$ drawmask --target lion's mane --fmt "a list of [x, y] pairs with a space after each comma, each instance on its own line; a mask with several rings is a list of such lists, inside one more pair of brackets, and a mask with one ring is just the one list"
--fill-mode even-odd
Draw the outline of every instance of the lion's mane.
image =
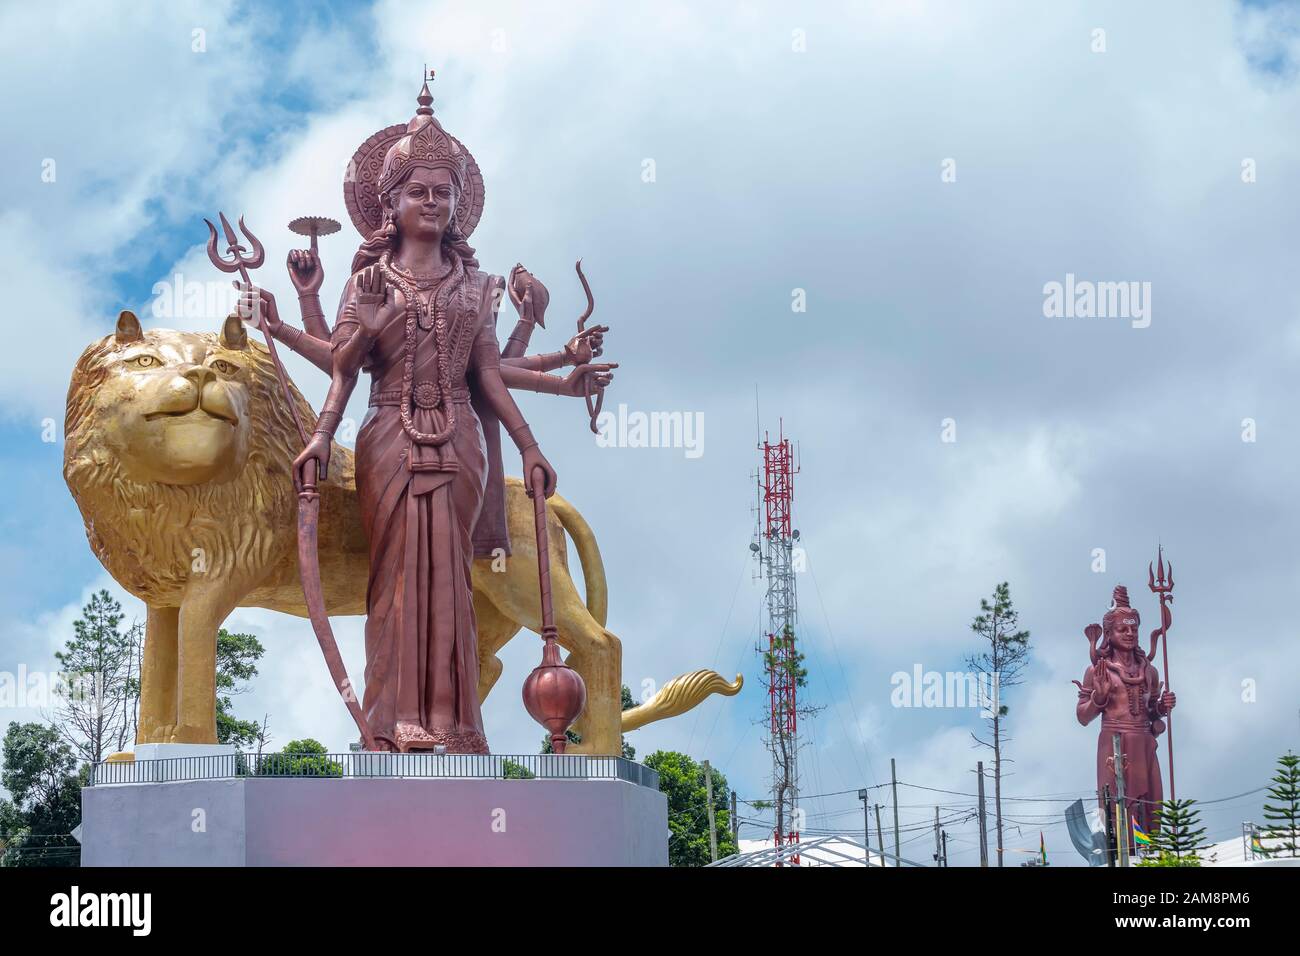
[[[206, 565], [202, 573], [212, 575], [257, 574], [268, 570], [283, 550], [282, 535], [293, 535], [295, 495], [290, 474], [298, 438], [266, 347], [252, 340], [237, 353], [250, 373], [248, 410], [249, 450], [245, 466], [234, 481], [186, 486], [129, 479], [114, 453], [103, 445], [96, 419], [95, 393], [112, 373], [109, 361], [119, 347], [112, 334], [86, 348], [76, 365], [68, 392], [65, 421], [64, 477], [82, 513], [90, 547], [122, 587], [154, 607], [175, 602], [201, 559]], [[167, 336], [202, 341], [210, 348], [222, 348], [216, 334], [152, 330], [145, 333], [146, 342]], [[316, 415], [291, 382], [290, 388], [305, 427], [310, 431]]]

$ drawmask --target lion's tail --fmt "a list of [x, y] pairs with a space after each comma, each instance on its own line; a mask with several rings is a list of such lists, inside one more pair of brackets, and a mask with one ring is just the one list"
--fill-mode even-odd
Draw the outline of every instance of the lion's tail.
[[705, 669], [676, 677], [665, 685], [645, 703], [622, 712], [622, 732], [627, 733], [648, 723], [680, 715], [695, 707], [712, 694], [716, 693], [725, 696], [735, 696], [743, 686], [743, 676], [738, 673], [734, 682], [730, 682], [714, 671]]
[[[677, 677], [670, 681], [645, 703], [622, 712], [622, 731], [626, 733], [649, 723], [680, 715], [690, 710], [715, 693], [730, 696], [737, 694], [743, 686], [743, 677], [738, 674], [734, 682], [730, 682], [714, 671], [705, 669]], [[608, 606], [607, 580], [601, 554], [593, 531], [576, 508], [558, 493], [548, 499], [548, 505], [574, 543], [581, 565], [586, 589], [586, 604], [589, 612], [603, 629], [607, 624]]]
[[593, 531], [578, 511], [565, 499], [557, 493], [548, 500], [548, 505], [574, 543], [582, 569], [585, 586], [587, 610], [603, 629], [607, 625], [608, 597], [606, 574], [598, 545]]

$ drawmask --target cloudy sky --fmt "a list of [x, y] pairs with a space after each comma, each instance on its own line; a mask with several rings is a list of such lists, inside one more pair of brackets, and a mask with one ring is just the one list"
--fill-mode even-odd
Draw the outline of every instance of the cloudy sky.
[[[558, 349], [582, 306], [571, 263], [582, 256], [619, 370], [608, 404], [702, 415], [704, 450], [597, 447], [579, 402], [529, 394], [519, 399], [568, 496], [597, 531], [610, 584], [610, 627], [624, 641], [624, 681], [635, 689], [702, 666], [747, 676], [745, 691], [631, 736], [641, 755], [665, 747], [712, 760], [747, 799], [769, 788], [757, 641], [763, 597], [752, 562], [756, 420], [799, 441], [796, 516], [809, 566], [798, 581], [808, 702], [824, 709], [804, 724], [803, 793], [811, 830], [861, 831], [856, 789], [888, 782], [890, 757], [898, 761], [905, 856], [928, 861], [935, 804], [943, 807], [954, 865], [972, 860], [975, 710], [890, 706], [894, 672], [962, 670], [980, 598], [1008, 580], [1034, 650], [1024, 685], [1011, 690], [1008, 794], [1008, 848], [1036, 849], [1041, 829], [1058, 864], [1078, 863], [1060, 820], [1065, 801], [1093, 789], [1096, 728], [1076, 725], [1073, 684], [1088, 661], [1083, 626], [1100, 619], [1116, 582], [1128, 584], [1149, 628], [1157, 618], [1143, 578], [1160, 542], [1178, 570], [1171, 645], [1180, 795], [1203, 799], [1211, 837], [1228, 840], [1255, 819], [1274, 759], [1300, 739], [1300, 641], [1292, 614], [1297, 580], [1300, 323], [1293, 231], [1300, 205], [1300, 14], [1284, 3], [1089, 3], [892, 2], [790, 8], [788, 4], [116, 4], [6, 5], [1, 13], [0, 273], [11, 294], [0, 372], [0, 457], [7, 486], [0, 518], [0, 672], [48, 670], [90, 591], [109, 586], [134, 618], [144, 612], [96, 563], [60, 473], [62, 436], [42, 436], [45, 419], [61, 423], [69, 373], [80, 351], [128, 306], [150, 316], [158, 281], [218, 279], [203, 253], [205, 215], [243, 213], [268, 247], [264, 284], [292, 303], [283, 263], [291, 217], [321, 213], [348, 223], [340, 188], [345, 161], [372, 131], [410, 118], [423, 64], [436, 68], [435, 110], [480, 162], [487, 206], [473, 241], [485, 268], [502, 274], [520, 260], [550, 285], [553, 305], [536, 347]], [[311, 735], [341, 750], [353, 733], [305, 621], [242, 609], [225, 626], [258, 634], [268, 651], [238, 713], [270, 716], [276, 742]], [[484, 714], [494, 751], [534, 752], [539, 737], [516, 692], [539, 649], [527, 633], [505, 651], [506, 671]], [[1149, 288], [1146, 320], [1045, 316], [1045, 286], [1068, 278]], [[358, 237], [349, 227], [322, 242], [327, 310], [341, 289]], [[362, 672], [361, 618], [335, 620], [352, 673]], [[289, 371], [315, 405], [324, 397], [324, 378], [295, 357]], [[183, 313], [152, 325], [215, 330], [216, 315]], [[0, 722], [34, 719], [34, 709], [6, 708]]]

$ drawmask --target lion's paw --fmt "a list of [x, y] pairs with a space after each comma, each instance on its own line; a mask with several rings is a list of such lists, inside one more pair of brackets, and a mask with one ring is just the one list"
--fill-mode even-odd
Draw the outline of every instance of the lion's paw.
[[212, 744], [217, 743], [215, 727], [203, 727], [187, 724], [178, 724], [171, 728], [171, 734], [165, 741], [171, 743]]
[[155, 744], [172, 742], [170, 741], [175, 730], [176, 725], [172, 724], [166, 725], [156, 725], [138, 742]]

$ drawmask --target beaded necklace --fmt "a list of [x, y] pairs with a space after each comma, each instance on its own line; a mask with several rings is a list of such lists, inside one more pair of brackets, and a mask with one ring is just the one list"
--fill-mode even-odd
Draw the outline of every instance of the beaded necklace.
[[1134, 651], [1134, 667], [1137, 672], [1136, 676], [1130, 676], [1125, 668], [1118, 667], [1118, 675], [1124, 685], [1130, 714], [1136, 717], [1140, 715], [1141, 691], [1147, 680], [1146, 670], [1149, 662], [1139, 649]]
[[[379, 264], [386, 279], [401, 291], [405, 300], [405, 346], [400, 413], [403, 430], [413, 442], [423, 445], [441, 445], [446, 443], [455, 432], [456, 422], [455, 405], [447, 399], [452, 394], [450, 346], [448, 340], [447, 312], [450, 298], [464, 279], [464, 266], [459, 256], [451, 255], [451, 266], [444, 275], [428, 282], [437, 285], [427, 304], [416, 290], [416, 277], [392, 265], [390, 253], [386, 252], [381, 256]], [[415, 395], [414, 374], [417, 327], [426, 331], [432, 329], [434, 338], [436, 383], [421, 383], [420, 394]], [[446, 423], [442, 430], [432, 433], [422, 432], [415, 427], [411, 412], [413, 396], [422, 407], [433, 408], [440, 406], [444, 408]]]

